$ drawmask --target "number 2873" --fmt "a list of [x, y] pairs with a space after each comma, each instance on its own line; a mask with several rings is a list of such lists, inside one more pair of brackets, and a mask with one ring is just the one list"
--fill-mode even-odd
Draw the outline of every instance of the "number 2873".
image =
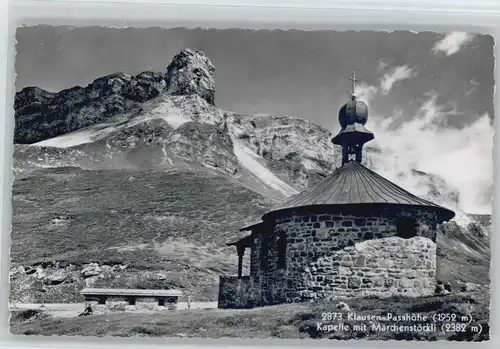
[[341, 320], [342, 318], [342, 313], [332, 312], [325, 312], [321, 314], [322, 321], [328, 321], [337, 320]]

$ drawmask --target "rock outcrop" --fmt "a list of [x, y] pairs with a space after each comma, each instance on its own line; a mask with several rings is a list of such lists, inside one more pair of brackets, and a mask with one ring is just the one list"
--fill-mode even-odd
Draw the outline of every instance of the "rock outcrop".
[[14, 143], [31, 144], [67, 133], [117, 117], [127, 120], [142, 110], [143, 104], [164, 93], [175, 95], [198, 95], [212, 105], [214, 104], [215, 84], [213, 76], [215, 69], [212, 63], [202, 52], [189, 49], [185, 49], [173, 58], [165, 73], [147, 71], [134, 76], [123, 73], [117, 73], [98, 78], [85, 87], [78, 86], [55, 93], [48, 92], [36, 87], [27, 87], [16, 94], [14, 106], [16, 122], [14, 136]]
[[238, 160], [233, 152], [233, 145], [231, 137], [227, 128], [225, 125], [219, 125], [205, 124], [193, 122], [186, 122], [174, 131], [165, 147], [177, 158], [203, 165], [207, 167], [219, 169], [227, 174], [231, 175], [237, 172], [239, 168]]
[[167, 92], [173, 95], [198, 95], [204, 99], [209, 103], [215, 105], [215, 83], [214, 79], [215, 67], [207, 57], [200, 51], [192, 49], [183, 49], [180, 53], [175, 56], [170, 64], [167, 68], [167, 72], [165, 76], [168, 88]]
[[85, 152], [74, 149], [47, 147], [31, 146], [20, 144], [14, 144], [13, 169], [14, 174], [31, 171], [32, 170], [45, 167], [82, 167], [87, 168], [91, 166], [91, 160]]
[[119, 73], [106, 76], [95, 80], [86, 87], [76, 87], [53, 94], [48, 93], [38, 88], [25, 88], [16, 95], [15, 102], [15, 118], [16, 122], [14, 134], [14, 143], [30, 144], [71, 132], [87, 126], [105, 121], [118, 114], [122, 115], [131, 112], [134, 108], [138, 109], [138, 104], [134, 100], [127, 98], [127, 92], [136, 78], [123, 73]]
[[232, 113], [228, 118], [228, 123], [235, 140], [243, 145], [265, 160], [267, 167], [273, 171], [280, 179], [298, 188], [303, 189], [314, 186], [333, 170], [340, 160], [337, 161], [340, 153], [335, 151], [329, 139], [330, 134], [328, 130], [306, 120], [283, 115], [264, 115], [244, 116]]
[[50, 263], [39, 264], [35, 266], [23, 266], [19, 265], [11, 268], [9, 277], [11, 286], [10, 303], [79, 303], [85, 301], [78, 291], [86, 287], [139, 288], [164, 289], [183, 289], [185, 296], [202, 301], [209, 301], [212, 296], [203, 291], [205, 287], [216, 289], [217, 279], [215, 275], [196, 273], [191, 273], [184, 279], [180, 273], [167, 270], [140, 270], [121, 264], [109, 265], [105, 264], [91, 263], [81, 265], [55, 261]]

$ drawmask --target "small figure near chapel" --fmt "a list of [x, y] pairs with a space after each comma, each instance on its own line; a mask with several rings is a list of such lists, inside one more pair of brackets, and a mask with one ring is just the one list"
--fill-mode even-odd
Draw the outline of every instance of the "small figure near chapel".
[[85, 308], [84, 312], [81, 313], [77, 316], [83, 316], [92, 315], [93, 311], [90, 304], [86, 304], [86, 308]]

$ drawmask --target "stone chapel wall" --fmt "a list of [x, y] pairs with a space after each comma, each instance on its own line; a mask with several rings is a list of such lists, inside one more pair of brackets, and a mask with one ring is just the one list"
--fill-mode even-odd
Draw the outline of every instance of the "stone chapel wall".
[[260, 274], [260, 267], [261, 251], [260, 251], [262, 235], [262, 229], [258, 229], [260, 230], [251, 231], [254, 236], [250, 250], [250, 275], [256, 277]]
[[[397, 210], [368, 213], [361, 219], [359, 214], [342, 212], [328, 213], [297, 213], [279, 217], [266, 236], [261, 233], [261, 239], [267, 239], [268, 249], [260, 254], [259, 259], [266, 259], [265, 263], [259, 261], [259, 271], [262, 296], [264, 303], [275, 303], [310, 298], [322, 297], [327, 294], [350, 295], [363, 295], [374, 294], [385, 296], [397, 293], [411, 295], [409, 288], [414, 286], [416, 294], [431, 294], [434, 289], [436, 247], [434, 242], [436, 238], [436, 217], [434, 213], [416, 209]], [[385, 240], [397, 236], [396, 218], [401, 216], [413, 217], [417, 219], [416, 238], [410, 239], [396, 238]], [[278, 256], [277, 241], [280, 231], [285, 231], [287, 239], [285, 268], [278, 268]], [[360, 250], [355, 245], [363, 242], [364, 249]], [[388, 266], [389, 260], [393, 262], [392, 267]]]
[[221, 276], [219, 282], [218, 308], [225, 309], [244, 308], [248, 308], [261, 305], [261, 293], [260, 286], [257, 281], [257, 280], [250, 276], [245, 276], [241, 278], [233, 276]]
[[338, 296], [360, 296], [377, 295], [383, 297], [388, 297], [395, 294], [415, 297], [433, 295], [435, 287], [436, 265], [436, 244], [428, 239], [421, 237], [406, 239], [395, 237], [368, 240], [324, 256], [311, 263], [305, 269], [303, 276], [306, 282], [306, 290], [300, 294], [305, 298], [321, 298], [333, 293]]

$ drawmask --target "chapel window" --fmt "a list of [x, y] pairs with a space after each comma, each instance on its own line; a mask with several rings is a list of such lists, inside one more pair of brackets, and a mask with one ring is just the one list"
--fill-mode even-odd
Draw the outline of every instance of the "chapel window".
[[411, 218], [405, 218], [399, 218], [396, 222], [397, 236], [407, 239], [417, 236], [417, 225], [415, 220]]

